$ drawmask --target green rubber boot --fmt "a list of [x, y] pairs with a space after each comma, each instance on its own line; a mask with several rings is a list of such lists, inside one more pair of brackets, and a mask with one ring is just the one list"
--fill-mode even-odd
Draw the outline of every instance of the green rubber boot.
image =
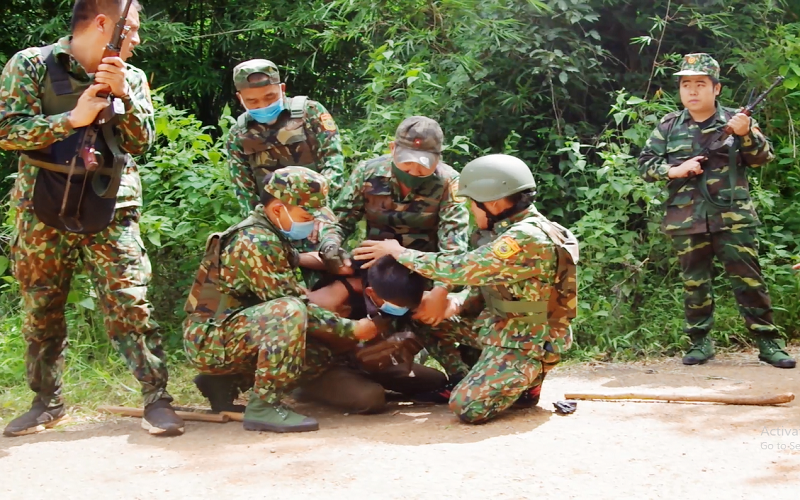
[[761, 338], [756, 340], [760, 351], [759, 359], [775, 367], [788, 369], [795, 368], [796, 362], [788, 353], [785, 349], [785, 341], [781, 339], [771, 339]]
[[243, 421], [243, 426], [245, 430], [254, 431], [266, 431], [282, 433], [291, 432], [298, 432], [315, 431], [319, 429], [319, 424], [315, 419], [299, 414], [279, 404], [270, 404], [262, 400], [255, 396], [252, 396], [245, 410]]
[[700, 336], [696, 336], [692, 338], [692, 345], [683, 358], [682, 361], [684, 365], [691, 365], [704, 364], [710, 359], [714, 359], [714, 348], [713, 343], [707, 335]]

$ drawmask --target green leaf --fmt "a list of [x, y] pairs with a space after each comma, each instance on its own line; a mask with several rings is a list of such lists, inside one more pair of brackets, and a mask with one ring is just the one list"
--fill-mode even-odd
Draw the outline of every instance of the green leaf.
[[559, 80], [560, 80], [562, 84], [566, 84], [569, 78], [567, 72], [563, 72], [559, 73]]
[[637, 105], [642, 104], [646, 102], [645, 100], [635, 96], [631, 96], [627, 101], [626, 104], [629, 105]]
[[95, 310], [95, 305], [94, 300], [90, 297], [86, 297], [81, 300], [77, 302], [77, 305], [86, 309], [91, 310]]
[[0, 256], [0, 275], [6, 274], [5, 273], [8, 268], [10, 263], [8, 258], [4, 256]]
[[147, 236], [148, 241], [152, 243], [155, 247], [159, 247], [160, 249], [161, 245], [162, 247], [160, 234], [158, 232], [152, 231], [154, 232], [148, 232], [146, 236]]

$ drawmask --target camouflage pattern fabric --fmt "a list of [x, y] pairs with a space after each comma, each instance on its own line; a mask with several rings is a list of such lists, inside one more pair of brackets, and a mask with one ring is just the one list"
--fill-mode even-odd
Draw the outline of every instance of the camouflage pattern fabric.
[[673, 75], [678, 76], [690, 76], [707, 75], [719, 81], [720, 67], [717, 61], [707, 53], [692, 53], [684, 56], [681, 62], [680, 70]]
[[[260, 205], [250, 216], [252, 224], [210, 237], [205, 256], [186, 306], [188, 316], [184, 323], [184, 344], [189, 359], [203, 371], [214, 373], [238, 373], [245, 366], [256, 369], [256, 394], [269, 402], [275, 402], [296, 383], [300, 374], [316, 374], [326, 366], [331, 354], [320, 344], [306, 341], [306, 334], [310, 331], [352, 339], [355, 331], [355, 322], [338, 316], [309, 302], [295, 276], [296, 259], [292, 258], [292, 247], [266, 217]], [[207, 293], [210, 284], [217, 294]], [[221, 245], [212, 245], [216, 238]], [[218, 251], [216, 257], [208, 253]]]
[[309, 319], [307, 307], [302, 299], [295, 297], [284, 297], [256, 305], [243, 310], [230, 317], [220, 327], [213, 324], [187, 321], [184, 336], [184, 344], [188, 358], [200, 372], [220, 375], [233, 373], [249, 375], [255, 373], [254, 394], [270, 404], [276, 404], [300, 382], [314, 378], [322, 373], [329, 365], [332, 358], [330, 351], [320, 344], [306, 340], [306, 325]]
[[[45, 148], [72, 135], [74, 131], [68, 122], [68, 113], [47, 116], [43, 115], [41, 93], [44, 83], [46, 67], [39, 48], [29, 48], [14, 55], [7, 63], [0, 78], [0, 148], [7, 150], [33, 150]], [[155, 138], [154, 112], [146, 77], [143, 72], [130, 64], [126, 64], [126, 79], [131, 88], [130, 99], [123, 99], [126, 113], [118, 116], [117, 128], [121, 150], [134, 155], [144, 153], [149, 149]], [[18, 176], [11, 194], [12, 206], [20, 211], [33, 209], [33, 190], [38, 170], [20, 159], [18, 166]], [[142, 206], [141, 182], [136, 164], [131, 159], [123, 173], [117, 197], [117, 208]], [[53, 53], [68, 69], [74, 78], [89, 82], [94, 77], [87, 74], [70, 52], [69, 37], [63, 37], [56, 43]]]
[[713, 325], [714, 305], [713, 281], [714, 267], [713, 263], [714, 255], [723, 265], [748, 330], [754, 337], [775, 338], [780, 334], [773, 321], [773, 311], [770, 298], [758, 260], [758, 246], [754, 228], [740, 228], [710, 233], [673, 236], [673, 241], [678, 253], [684, 285], [684, 303], [685, 321], [684, 332], [694, 338], [708, 334]]
[[[18, 176], [11, 194], [11, 205], [16, 211], [15, 221], [16, 231], [11, 247], [15, 278], [19, 281], [25, 313], [23, 331], [28, 347], [26, 361], [29, 385], [50, 407], [61, 404], [61, 375], [64, 363], [63, 352], [67, 337], [64, 309], [72, 275], [79, 262], [83, 263], [94, 283], [105, 318], [105, 325], [112, 342], [142, 385], [145, 405], [164, 397], [171, 400], [166, 388], [168, 377], [157, 325], [151, 318], [151, 305], [145, 297], [151, 274], [150, 264], [139, 234], [137, 207], [142, 205], [141, 184], [136, 164], [131, 160], [124, 171], [117, 197], [115, 219], [105, 230], [93, 235], [82, 235], [58, 231], [40, 222], [34, 213], [32, 200], [37, 168], [20, 160], [18, 164]], [[0, 77], [0, 147], [7, 150], [33, 150], [45, 148], [72, 135], [74, 131], [68, 122], [68, 113], [47, 116], [42, 113], [42, 93], [46, 71], [40, 48], [34, 47], [18, 52], [7, 63]], [[132, 154], [144, 153], [152, 144], [155, 134], [153, 111], [147, 80], [141, 70], [127, 64], [126, 78], [131, 90], [129, 99], [123, 99], [126, 111], [116, 124], [121, 149]], [[86, 81], [93, 79], [71, 54], [68, 36], [56, 42], [53, 52], [77, 80]]]
[[541, 385], [544, 373], [556, 365], [560, 359], [559, 355], [546, 352], [542, 353], [529, 350], [511, 349], [494, 346], [487, 346], [483, 350], [479, 359], [470, 372], [452, 391], [448, 407], [464, 422], [474, 424], [483, 422], [492, 418], [512, 406], [525, 390]]
[[465, 344], [478, 349], [483, 348], [478, 338], [477, 331], [474, 327], [474, 317], [462, 316], [445, 320], [435, 326], [428, 325], [417, 321], [413, 321], [413, 330], [418, 339], [431, 356], [440, 364], [448, 376], [463, 375], [469, 372], [470, 368], [463, 360], [457, 345]]
[[299, 206], [307, 211], [316, 218], [323, 218], [332, 222], [333, 215], [328, 208], [328, 183], [322, 175], [305, 167], [289, 166], [277, 170], [263, 190], [285, 204]]
[[[271, 85], [281, 84], [278, 68], [272, 61], [261, 59], [252, 59], [241, 63], [234, 67], [233, 74], [234, 85], [238, 91], [246, 88], [256, 88]], [[252, 74], [264, 74], [267, 78], [263, 80], [255, 82], [247, 81]]]
[[[407, 249], [399, 256], [398, 262], [428, 278], [442, 281], [454, 285], [466, 285], [485, 288], [501, 287], [512, 295], [512, 300], [541, 303], [546, 310], [557, 292], [555, 284], [558, 278], [558, 252], [556, 245], [542, 228], [545, 219], [532, 204], [529, 208], [495, 225], [495, 240], [464, 254], [436, 254]], [[545, 313], [541, 318], [541, 322], [531, 322], [522, 314], [500, 314], [485, 306], [475, 322], [479, 340], [483, 345], [526, 350], [542, 354], [545, 342], [550, 342], [555, 353], [562, 353], [571, 346], [572, 338], [571, 330], [560, 326], [560, 320], [551, 325]], [[471, 289], [465, 303], [474, 308], [474, 303], [481, 291], [476, 288]]]
[[[639, 167], [642, 177], [649, 182], [666, 181], [669, 194], [666, 204], [667, 210], [661, 227], [667, 234], [676, 235], [697, 234], [760, 225], [749, 192], [749, 185], [746, 174], [746, 167], [758, 167], [767, 163], [774, 158], [772, 147], [755, 120], [751, 120], [751, 133], [743, 137], [737, 160], [736, 186], [730, 186], [728, 148], [710, 154], [710, 158], [703, 163], [704, 175], [691, 178], [668, 179], [668, 170], [697, 155], [711, 142], [717, 128], [724, 125], [736, 114], [736, 110], [718, 106], [716, 118], [701, 131], [687, 110], [671, 113], [665, 116], [649, 138], [639, 158]], [[708, 203], [704, 198], [698, 186], [705, 178], [709, 194], [716, 199], [729, 200], [733, 197], [733, 207], [718, 208]]]
[[32, 211], [23, 210], [16, 220], [16, 236], [12, 242], [13, 272], [20, 285], [24, 311], [23, 331], [27, 345], [26, 361], [28, 385], [51, 408], [64, 403], [61, 394], [61, 377], [64, 365], [63, 349], [67, 346], [67, 332], [64, 311], [71, 279], [79, 261], [83, 264], [94, 284], [104, 316], [104, 324], [112, 343], [141, 384], [145, 405], [163, 398], [172, 399], [166, 391], [168, 375], [157, 324], [151, 318], [152, 307], [145, 297], [151, 274], [150, 262], [140, 236], [137, 208], [117, 210], [114, 221], [102, 232], [92, 235], [61, 232], [40, 222]]
[[289, 110], [291, 99], [286, 98], [286, 109], [273, 124], [261, 124], [251, 119], [245, 111], [229, 131], [226, 146], [229, 156], [230, 172], [242, 215], [249, 213], [259, 202], [259, 190], [265, 173], [287, 166], [303, 166], [322, 173], [328, 181], [330, 191], [335, 195], [341, 186], [344, 167], [341, 139], [335, 122], [323, 105], [313, 100], [306, 101], [304, 118], [292, 118]]
[[[465, 200], [455, 197], [458, 187], [458, 173], [451, 167], [441, 162], [425, 184], [413, 190], [406, 196], [402, 195], [399, 184], [392, 174], [392, 155], [385, 155], [359, 164], [346, 182], [339, 197], [333, 204], [333, 211], [339, 223], [324, 225], [320, 232], [320, 248], [330, 242], [340, 244], [354, 233], [359, 222], [366, 218], [367, 238], [389, 233], [396, 236], [404, 247], [429, 252], [437, 251], [450, 254], [467, 252], [469, 215]], [[436, 286], [446, 286], [441, 282]]]

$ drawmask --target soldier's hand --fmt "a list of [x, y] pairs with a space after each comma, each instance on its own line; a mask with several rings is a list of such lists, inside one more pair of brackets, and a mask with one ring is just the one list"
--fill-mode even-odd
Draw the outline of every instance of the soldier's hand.
[[707, 158], [704, 156], [697, 156], [687, 160], [677, 166], [670, 168], [668, 175], [669, 179], [690, 177], [702, 174], [703, 171], [701, 163]]
[[368, 318], [364, 318], [357, 321], [356, 326], [354, 333], [355, 338], [361, 341], [367, 341], [371, 340], [378, 335], [378, 329], [374, 322]]
[[750, 117], [743, 113], [738, 113], [730, 119], [727, 125], [732, 129], [734, 134], [738, 136], [744, 136], [748, 134], [750, 130]]
[[800, 263], [796, 264], [793, 267], [794, 270], [800, 270]]
[[129, 95], [130, 88], [125, 79], [126, 70], [123, 60], [119, 57], [106, 57], [98, 67], [95, 77], [95, 83], [103, 84], [107, 85], [113, 95], [119, 97]]
[[450, 305], [448, 298], [448, 293], [446, 289], [441, 287], [435, 287], [434, 289], [424, 294], [422, 301], [414, 313], [413, 318], [430, 325], [435, 326], [447, 317], [448, 308]]
[[365, 241], [357, 248], [353, 252], [355, 260], [364, 261], [371, 261], [361, 265], [362, 269], [366, 269], [372, 266], [377, 259], [386, 255], [391, 255], [396, 258], [403, 252], [404, 248], [397, 240], [391, 239], [378, 241], [370, 240]]
[[350, 275], [354, 274], [352, 267], [351, 255], [337, 243], [326, 243], [319, 251], [319, 255], [328, 272], [339, 275]]
[[105, 89], [107, 86], [100, 84], [93, 84], [82, 93], [74, 109], [69, 112], [68, 118], [70, 125], [74, 128], [83, 127], [93, 123], [99, 113], [109, 105], [108, 99], [97, 96], [97, 93]]

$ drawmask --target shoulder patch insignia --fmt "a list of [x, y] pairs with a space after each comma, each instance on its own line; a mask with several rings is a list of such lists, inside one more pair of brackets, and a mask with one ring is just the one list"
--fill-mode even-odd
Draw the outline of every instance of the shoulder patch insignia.
[[325, 113], [320, 116], [320, 120], [323, 127], [326, 131], [336, 131], [337, 129], [336, 125], [330, 113]]
[[450, 196], [453, 201], [457, 203], [464, 203], [467, 199], [464, 197], [458, 197], [457, 194], [459, 187], [458, 180], [452, 180], [450, 184]]
[[521, 249], [518, 243], [512, 238], [508, 236], [503, 236], [492, 244], [492, 251], [499, 259], [507, 259], [520, 252]]

